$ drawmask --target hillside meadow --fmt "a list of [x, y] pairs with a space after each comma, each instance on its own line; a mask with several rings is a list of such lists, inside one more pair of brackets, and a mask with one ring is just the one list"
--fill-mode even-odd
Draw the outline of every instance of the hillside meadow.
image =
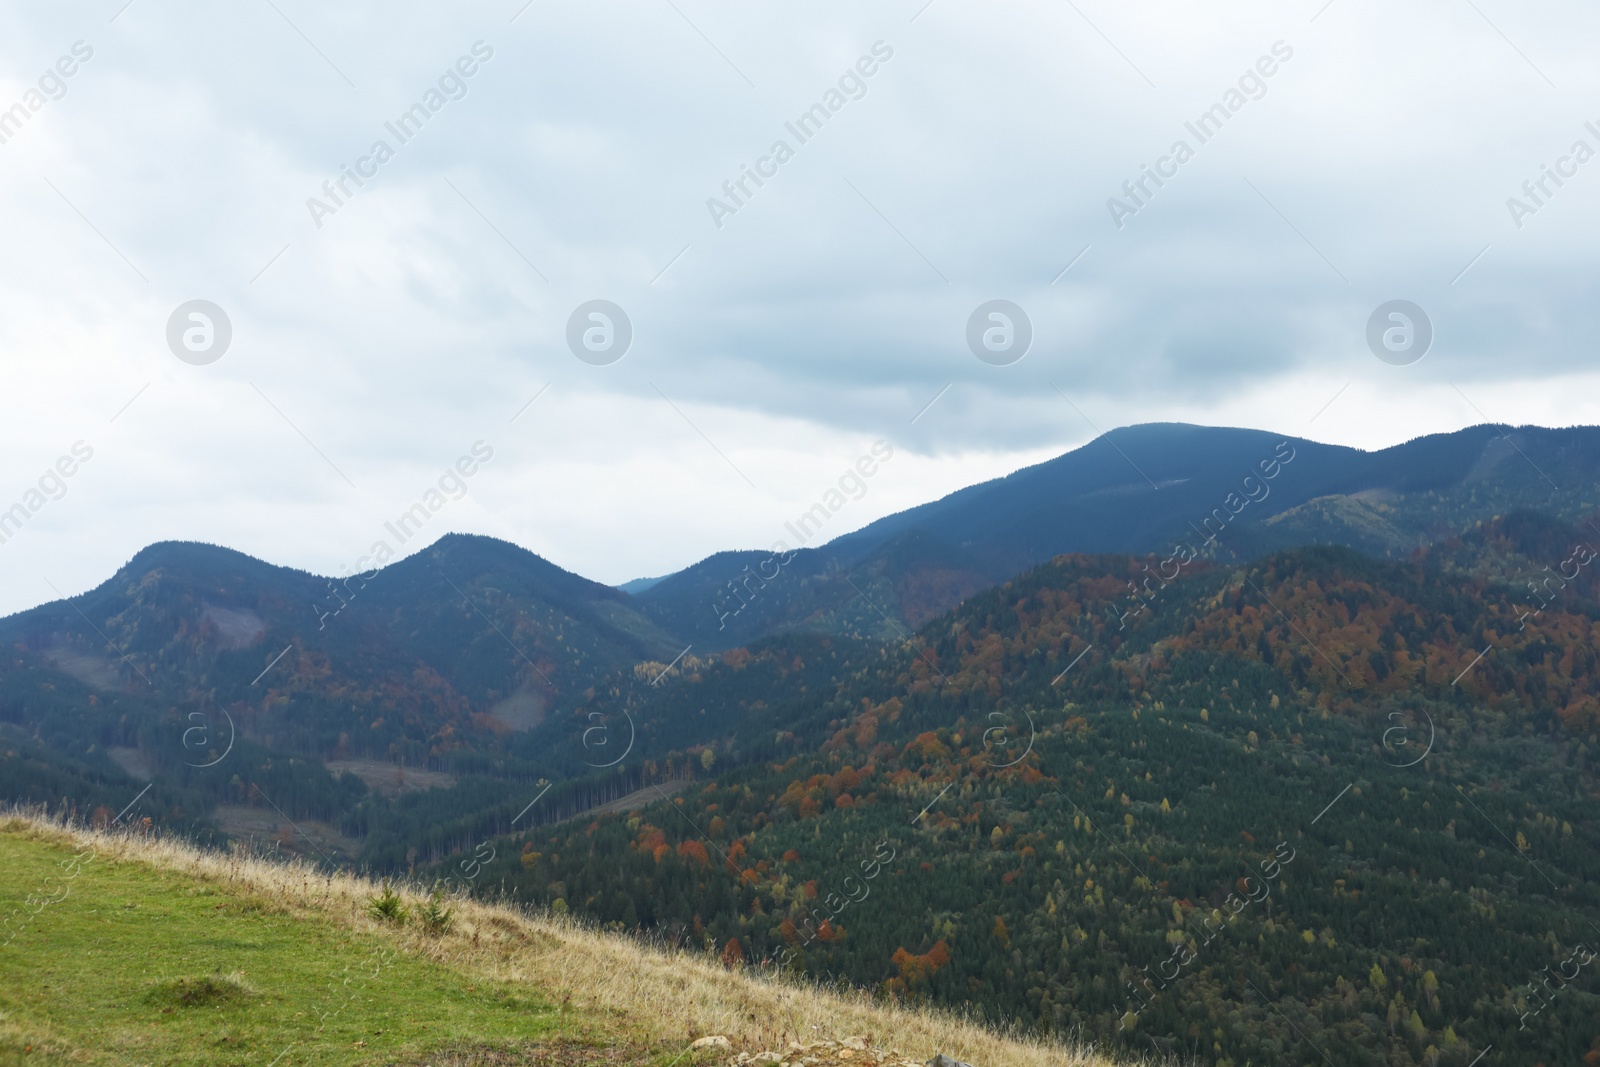
[[[655, 1066], [697, 1065], [816, 1039], [860, 1035], [920, 1062], [940, 1052], [985, 1067], [1106, 1067], [1090, 1050], [1008, 1037], [941, 1012], [890, 1007], [856, 994], [770, 980], [701, 955], [653, 947], [570, 920], [476, 901], [454, 902], [448, 930], [429, 934], [416, 916], [429, 901], [416, 887], [395, 887], [410, 917], [403, 925], [373, 917], [369, 904], [385, 887], [360, 877], [246, 855], [204, 852], [175, 839], [137, 833], [94, 831], [18, 810], [0, 817], [0, 1063], [202, 1065], [623, 1063]], [[691, 1042], [705, 1035], [726, 1035], [731, 1047], [690, 1049]]]

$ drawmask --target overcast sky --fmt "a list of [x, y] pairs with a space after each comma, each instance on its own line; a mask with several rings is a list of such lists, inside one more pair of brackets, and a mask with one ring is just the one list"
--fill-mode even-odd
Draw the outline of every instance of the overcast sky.
[[[497, 535], [608, 584], [675, 570], [719, 549], [768, 546], [879, 438], [897, 451], [829, 534], [1068, 450], [1117, 425], [1160, 420], [1252, 426], [1369, 448], [1484, 421], [1563, 425], [1598, 422], [1594, 235], [1600, 216], [1599, 16], [1589, 5], [1457, 0], [1194, 4], [956, 0], [736, 5], [683, 0], [318, 4], [303, 0], [74, 0], [0, 8], [0, 360], [0, 511], [21, 503], [29, 517], [0, 548], [0, 613], [91, 588], [152, 540], [205, 540], [320, 573], [342, 573], [479, 440], [494, 451], [402, 553], [453, 529]], [[979, 360], [966, 339], [973, 310], [995, 298], [1018, 304], [1032, 325], [1031, 347], [1009, 366]], [[1394, 298], [1422, 307], [1435, 335], [1423, 359], [1395, 366], [1368, 348], [1368, 318]], [[193, 299], [221, 307], [233, 335], [219, 359], [189, 363], [169, 343], [169, 319]], [[573, 354], [568, 320], [592, 299], [622, 307], [633, 336], [620, 361]], [[218, 324], [182, 340], [177, 345], [193, 360], [215, 354]], [[814, 104], [822, 127], [789, 129]]]

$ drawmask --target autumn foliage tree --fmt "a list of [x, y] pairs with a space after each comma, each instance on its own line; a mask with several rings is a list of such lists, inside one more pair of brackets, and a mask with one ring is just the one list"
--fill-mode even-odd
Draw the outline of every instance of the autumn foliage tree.
[[904, 947], [899, 947], [891, 957], [891, 962], [897, 969], [899, 976], [908, 988], [914, 988], [926, 982], [931, 975], [951, 961], [948, 947], [943, 940], [938, 940], [926, 953], [919, 955], [910, 954]]

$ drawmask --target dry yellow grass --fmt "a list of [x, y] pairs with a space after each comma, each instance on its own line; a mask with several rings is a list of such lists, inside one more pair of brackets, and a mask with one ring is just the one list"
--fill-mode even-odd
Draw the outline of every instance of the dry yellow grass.
[[[180, 840], [89, 830], [18, 811], [0, 816], [0, 833], [19, 834], [72, 847], [91, 844], [100, 858], [140, 863], [214, 885], [220, 891], [249, 892], [294, 915], [370, 932], [382, 929], [401, 951], [500, 981], [526, 983], [584, 1019], [598, 1041], [679, 1048], [701, 1035], [727, 1035], [735, 1051], [782, 1049], [789, 1042], [860, 1035], [922, 1061], [940, 1052], [982, 1067], [1110, 1067], [1113, 1061], [1086, 1048], [1002, 1034], [941, 1011], [883, 1005], [868, 998], [727, 969], [704, 955], [650, 946], [564, 918], [471, 901], [456, 903], [454, 928], [442, 937], [428, 937], [413, 927], [380, 927], [367, 913], [368, 900], [380, 890], [376, 883], [347, 873], [327, 875], [300, 863], [275, 863], [252, 856], [201, 851]], [[415, 887], [397, 887], [413, 907], [426, 899]]]

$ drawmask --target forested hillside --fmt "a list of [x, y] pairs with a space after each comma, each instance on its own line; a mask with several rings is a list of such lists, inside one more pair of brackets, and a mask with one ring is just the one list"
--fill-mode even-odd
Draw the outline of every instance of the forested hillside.
[[[1468, 1064], [1491, 1043], [1510, 1062], [1578, 1062], [1600, 1038], [1588, 977], [1574, 978], [1600, 936], [1600, 827], [1595, 823], [1598, 605], [1589, 534], [1518, 516], [1406, 563], [1378, 562], [1341, 549], [1296, 550], [1241, 567], [1190, 566], [1168, 584], [1147, 581], [1146, 560], [1067, 556], [980, 596], [869, 663], [837, 646], [798, 655], [776, 640], [674, 683], [691, 704], [724, 705], [754, 671], [778, 692], [803, 687], [831, 717], [774, 736], [775, 756], [699, 783], [681, 798], [527, 833], [502, 844], [480, 881], [631, 929], [657, 929], [716, 951], [731, 965], [791, 967], [876, 988], [889, 996], [969, 1007], [992, 1019], [1235, 1063], [1295, 1062]], [[1520, 550], [1570, 579], [1526, 573], [1540, 588], [1463, 574], [1459, 563], [1494, 548]], [[839, 666], [820, 687], [810, 670], [816, 656]], [[723, 755], [711, 742], [698, 749], [712, 771]]]

